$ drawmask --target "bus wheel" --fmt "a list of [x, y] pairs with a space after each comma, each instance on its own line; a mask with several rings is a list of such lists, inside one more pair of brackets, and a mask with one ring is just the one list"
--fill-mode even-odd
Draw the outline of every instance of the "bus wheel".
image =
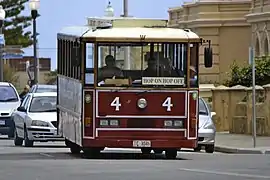
[[72, 154], [80, 154], [81, 148], [81, 147], [75, 144], [71, 144], [73, 145], [70, 145], [70, 150]]
[[154, 149], [154, 153], [157, 154], [162, 154], [163, 152], [163, 150], [161, 149]]
[[165, 155], [166, 159], [176, 159], [177, 155], [177, 150], [175, 149], [170, 149], [165, 151]]
[[87, 158], [97, 158], [100, 154], [100, 150], [101, 152], [100, 148], [85, 148], [84, 150], [83, 148], [84, 156]]
[[143, 154], [150, 154], [151, 153], [151, 149], [149, 148], [141, 148], [142, 155]]

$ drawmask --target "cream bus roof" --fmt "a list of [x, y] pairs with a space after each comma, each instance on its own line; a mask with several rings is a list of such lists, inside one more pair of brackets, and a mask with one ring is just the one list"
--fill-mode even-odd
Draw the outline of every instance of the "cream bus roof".
[[128, 40], [129, 39], [135, 40], [136, 39], [140, 40], [141, 36], [145, 36], [145, 40], [156, 40], [165, 39], [177, 41], [178, 40], [198, 40], [199, 36], [193, 32], [187, 29], [188, 30], [173, 28], [159, 28], [137, 27], [116, 27], [105, 29], [93, 29], [90, 27], [84, 26], [82, 27], [67, 27], [63, 29], [60, 33], [60, 34], [65, 35], [81, 37], [86, 38], [93, 38], [97, 40], [101, 39], [104, 40], [109, 39], [111, 40], [124, 39]]

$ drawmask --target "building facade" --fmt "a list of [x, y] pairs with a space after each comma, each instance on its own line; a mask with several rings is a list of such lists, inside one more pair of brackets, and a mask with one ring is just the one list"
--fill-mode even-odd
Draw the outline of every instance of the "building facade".
[[[27, 83], [29, 79], [26, 69], [28, 62], [31, 66], [33, 64], [34, 60], [35, 59], [31, 56], [24, 56], [23, 58], [13, 59], [8, 59], [3, 61], [5, 61], [4, 64], [16, 71], [16, 74], [13, 75], [17, 77], [17, 79], [16, 84], [14, 84], [19, 90], [23, 88]], [[39, 83], [41, 83], [42, 84], [46, 82], [46, 74], [50, 72], [51, 70], [51, 59], [49, 58], [39, 58]], [[34, 74], [32, 70], [31, 71], [31, 77]]]
[[251, 38], [252, 36], [252, 41], [251, 43], [255, 49], [256, 56], [265, 56], [269, 55], [270, 49], [270, 1], [268, 0], [252, 0], [251, 3], [251, 8], [250, 12], [251, 13], [246, 16], [247, 20], [251, 25], [252, 31]]
[[251, 41], [251, 33], [252, 35], [251, 25], [247, 22], [246, 17], [250, 12], [251, 2], [250, 0], [237, 0], [233, 1], [225, 0], [202, 0], [194, 2], [186, 3], [179, 7], [171, 8], [168, 10], [169, 16], [169, 27], [186, 28], [191, 29], [204, 39], [211, 40], [211, 44], [213, 49], [213, 68], [204, 68], [203, 50], [203, 46], [201, 46], [199, 59], [200, 69], [200, 83], [223, 83], [228, 77], [228, 71], [230, 70], [230, 66], [235, 59], [240, 64], [248, 64], [248, 51]]

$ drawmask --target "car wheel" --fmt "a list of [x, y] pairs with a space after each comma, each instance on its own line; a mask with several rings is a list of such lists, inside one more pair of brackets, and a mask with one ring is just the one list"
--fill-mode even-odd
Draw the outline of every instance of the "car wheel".
[[175, 149], [169, 149], [171, 150], [167, 150], [166, 149], [165, 154], [166, 159], [176, 159], [177, 155], [177, 150]]
[[195, 152], [200, 152], [202, 147], [199, 145], [195, 148], [194, 149]]
[[23, 138], [18, 137], [17, 131], [15, 129], [14, 132], [14, 145], [17, 146], [22, 146], [23, 142]]
[[24, 135], [24, 141], [25, 147], [33, 147], [34, 141], [33, 140], [29, 140], [28, 138], [28, 134], [25, 126]]
[[206, 145], [205, 148], [206, 153], [213, 153], [214, 151], [214, 145]]

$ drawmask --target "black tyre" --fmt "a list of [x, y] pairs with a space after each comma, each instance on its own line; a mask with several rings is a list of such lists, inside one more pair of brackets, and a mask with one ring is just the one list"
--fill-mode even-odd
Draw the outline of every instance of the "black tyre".
[[150, 154], [151, 153], [151, 149], [149, 148], [141, 148], [142, 155], [143, 154]]
[[17, 132], [18, 131], [14, 130], [14, 145], [17, 146], [22, 146], [23, 142], [23, 138], [18, 137]]
[[84, 156], [84, 157], [89, 158], [96, 158], [100, 156], [100, 148], [85, 148], [84, 150], [83, 148]]
[[156, 154], [162, 154], [163, 152], [163, 150], [159, 149], [155, 149], [154, 152]]
[[177, 155], [177, 150], [175, 149], [170, 149], [165, 151], [165, 155], [166, 159], [176, 159]]
[[213, 153], [215, 149], [214, 146], [215, 145], [206, 145], [205, 148], [206, 153]]
[[25, 147], [33, 147], [34, 143], [34, 141], [33, 140], [29, 140], [28, 137], [28, 135], [26, 127], [24, 129], [24, 143]]
[[195, 153], [196, 152], [200, 152], [202, 148], [199, 144], [196, 148], [194, 148]]

